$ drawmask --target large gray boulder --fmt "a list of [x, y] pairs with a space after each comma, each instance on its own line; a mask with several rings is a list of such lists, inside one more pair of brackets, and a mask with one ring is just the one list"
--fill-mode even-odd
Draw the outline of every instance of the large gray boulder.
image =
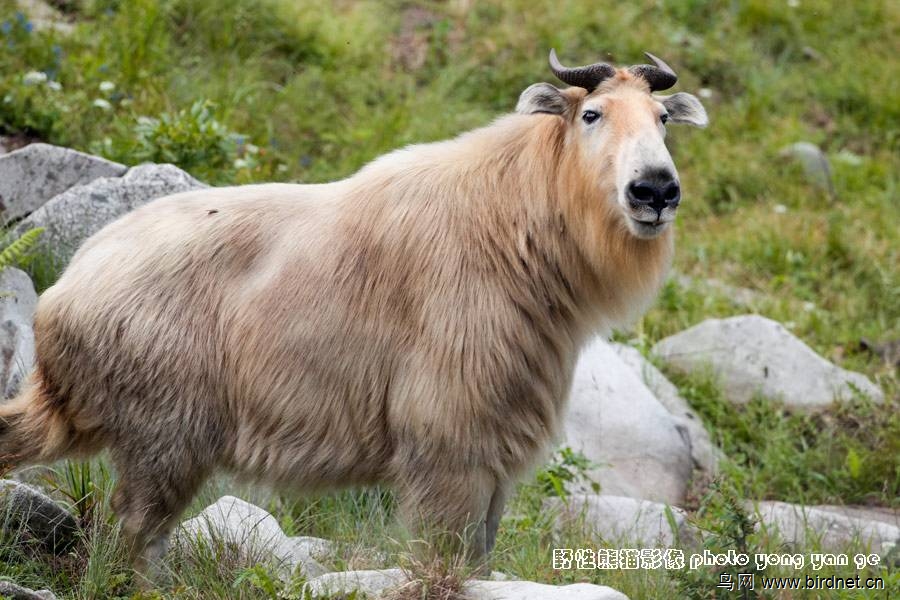
[[85, 185], [74, 187], [54, 197], [17, 225], [16, 230], [18, 234], [35, 227], [44, 227], [45, 231], [39, 240], [39, 246], [49, 252], [60, 265], [66, 264], [82, 242], [112, 221], [132, 210], [154, 199], [180, 192], [190, 191], [206, 186], [175, 166], [166, 164], [146, 164], [131, 169], [122, 177], [97, 179]]
[[691, 444], [691, 454], [695, 467], [712, 474], [718, 472], [718, 462], [723, 456], [722, 450], [713, 445], [708, 432], [699, 416], [693, 411], [674, 385], [649, 361], [635, 348], [622, 344], [613, 344], [613, 347], [621, 359], [639, 375], [645, 384], [654, 394], [659, 401], [689, 433]]
[[710, 319], [658, 342], [652, 349], [653, 353], [672, 366], [684, 372], [692, 372], [710, 368], [719, 379], [726, 397], [734, 403], [745, 403], [758, 394], [783, 401], [790, 408], [811, 410], [826, 408], [835, 401], [849, 399], [858, 391], [880, 402], [883, 398], [883, 392], [864, 375], [842, 369], [821, 357], [778, 322], [757, 315], [747, 315], [721, 319]]
[[0, 480], [0, 526], [14, 533], [23, 533], [36, 540], [49, 550], [57, 552], [69, 549], [76, 539], [78, 528], [76, 520], [68, 511], [35, 487], [14, 480]]
[[799, 547], [815, 548], [822, 551], [839, 553], [846, 552], [848, 546], [855, 543], [881, 556], [886, 556], [900, 546], [900, 526], [857, 512], [847, 511], [841, 507], [821, 506], [809, 506], [773, 501], [761, 501], [756, 503], [747, 503], [747, 509], [756, 515], [762, 525], [771, 531], [777, 531], [786, 543]]
[[590, 477], [601, 485], [601, 493], [647, 499], [677, 505], [683, 501], [693, 470], [690, 434], [684, 424], [669, 412], [646, 386], [639, 375], [622, 360], [614, 349], [602, 339], [596, 338], [583, 351], [577, 363], [563, 426], [564, 444], [581, 453], [600, 466], [589, 472]]
[[56, 600], [56, 596], [48, 590], [35, 591], [15, 584], [10, 582], [0, 581], [0, 597], [8, 598], [12, 600]]
[[274, 517], [262, 509], [233, 496], [224, 496], [197, 516], [183, 523], [175, 534], [175, 543], [188, 551], [199, 539], [210, 545], [226, 544], [235, 549], [241, 559], [249, 564], [266, 563], [275, 563], [283, 577], [288, 578], [298, 569], [303, 576], [309, 578], [321, 575], [328, 571], [319, 561], [332, 554], [332, 544], [326, 540], [309, 537], [287, 537]]
[[35, 143], [0, 157], [0, 220], [5, 223], [24, 216], [38, 209], [50, 199], [74, 186], [85, 184], [102, 177], [118, 177], [124, 174], [128, 168], [123, 165], [66, 148], [40, 143]]
[[589, 494], [570, 496], [565, 502], [559, 498], [549, 498], [545, 504], [546, 508], [558, 514], [556, 522], [558, 528], [580, 523], [587, 532], [624, 548], [651, 547], [668, 548], [675, 547], [677, 541], [693, 540], [697, 532], [687, 521], [685, 510], [659, 503], [627, 497]]
[[9, 267], [0, 272], [0, 389], [5, 399], [15, 395], [34, 364], [34, 344], [33, 317], [38, 298], [31, 281], [27, 274], [15, 268]]

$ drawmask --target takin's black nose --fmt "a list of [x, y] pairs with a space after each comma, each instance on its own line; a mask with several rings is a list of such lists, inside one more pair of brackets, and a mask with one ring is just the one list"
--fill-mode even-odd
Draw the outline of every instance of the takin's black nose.
[[627, 196], [629, 203], [633, 209], [638, 210], [645, 207], [654, 208], [658, 213], [667, 208], [676, 208], [679, 204], [681, 195], [679, 182], [668, 172], [663, 172], [632, 181], [627, 186]]

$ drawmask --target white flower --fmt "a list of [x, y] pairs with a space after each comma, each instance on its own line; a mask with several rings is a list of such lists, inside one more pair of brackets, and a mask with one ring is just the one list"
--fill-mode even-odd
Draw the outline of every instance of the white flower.
[[791, 8], [795, 8], [799, 7], [800, 3], [799, 0], [787, 0], [787, 6]]
[[776, 214], [785, 214], [788, 210], [786, 206], [782, 204], [778, 204], [774, 205], [773, 209]]
[[108, 93], [114, 90], [116, 86], [113, 82], [109, 81], [104, 81], [99, 84], [99, 89], [101, 92]]
[[708, 99], [712, 97], [713, 93], [713, 91], [709, 88], [703, 87], [705, 88], [700, 88], [697, 93], [701, 98]]
[[8, 104], [12, 102], [13, 100], [13, 96], [10, 94], [4, 95], [3, 102]]
[[48, 88], [54, 91], [58, 91], [62, 90], [62, 85], [57, 81], [50, 81], [46, 84]]
[[277, 171], [280, 173], [285, 173], [289, 170], [288, 169], [287, 165], [283, 164], [279, 164], [277, 167]]
[[30, 71], [23, 76], [23, 83], [26, 85], [39, 85], [47, 82], [48, 77], [47, 77], [46, 73], [37, 71]]
[[259, 147], [255, 145], [251, 144], [246, 144], [245, 148], [246, 152], [252, 155], [258, 154], [259, 150]]
[[239, 158], [235, 160], [233, 164], [234, 168], [238, 169], [242, 169], [247, 167], [248, 166], [248, 162], [244, 159]]
[[112, 105], [106, 99], [98, 98], [93, 101], [92, 105], [97, 108], [101, 109], [105, 111], [108, 111], [112, 109]]

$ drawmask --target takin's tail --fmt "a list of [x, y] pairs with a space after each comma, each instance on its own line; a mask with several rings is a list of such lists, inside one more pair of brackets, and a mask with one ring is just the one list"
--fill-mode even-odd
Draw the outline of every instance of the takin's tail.
[[21, 465], [54, 460], [70, 445], [70, 430], [64, 418], [53, 407], [43, 392], [40, 385], [32, 383], [26, 385], [17, 397], [6, 403], [0, 404], [0, 476]]

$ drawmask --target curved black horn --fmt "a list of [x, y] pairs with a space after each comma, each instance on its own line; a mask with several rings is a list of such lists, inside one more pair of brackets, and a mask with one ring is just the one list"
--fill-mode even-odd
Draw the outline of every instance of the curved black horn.
[[633, 75], [643, 78], [649, 85], [651, 91], [656, 91], [668, 89], [675, 85], [677, 81], [677, 76], [673, 70], [662, 60], [646, 51], [645, 55], [653, 62], [655, 66], [647, 65], [638, 65], [630, 67], [629, 70]]
[[574, 86], [583, 88], [589, 91], [593, 91], [602, 81], [611, 77], [615, 74], [616, 69], [610, 65], [602, 62], [584, 66], [571, 68], [563, 66], [559, 61], [555, 52], [555, 48], [550, 50], [549, 61], [551, 69], [556, 77], [567, 84]]

